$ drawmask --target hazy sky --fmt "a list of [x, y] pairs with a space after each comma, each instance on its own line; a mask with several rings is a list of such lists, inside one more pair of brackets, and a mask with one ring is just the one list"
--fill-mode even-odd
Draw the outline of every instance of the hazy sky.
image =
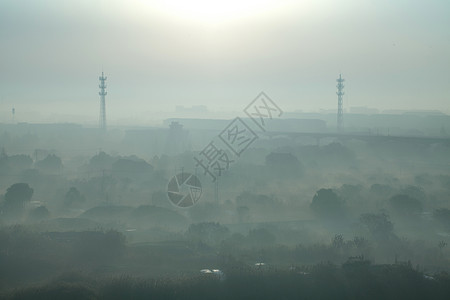
[[163, 1], [139, 0], [0, 0], [0, 117], [9, 116], [12, 106], [16, 106], [17, 116], [22, 111], [36, 111], [44, 117], [56, 113], [60, 115], [83, 114], [87, 119], [96, 120], [99, 106], [98, 77], [103, 69], [108, 77], [107, 113], [110, 119], [131, 118], [161, 111], [171, 111], [178, 105], [206, 105], [211, 110], [240, 111], [262, 90], [269, 94], [285, 111], [331, 109], [336, 108], [335, 80], [341, 71], [346, 80], [345, 107], [366, 106], [382, 109], [438, 109], [450, 114], [450, 0], [350, 0], [346, 1], [316, 0], [280, 1], [273, 0], [259, 1], [169, 0]]

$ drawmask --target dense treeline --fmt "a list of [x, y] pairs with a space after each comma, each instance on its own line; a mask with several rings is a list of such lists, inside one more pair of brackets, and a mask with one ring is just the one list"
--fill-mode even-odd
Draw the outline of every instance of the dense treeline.
[[303, 269], [280, 270], [270, 269], [234, 269], [227, 273], [226, 278], [218, 279], [214, 275], [184, 276], [176, 278], [144, 279], [124, 275], [105, 278], [96, 278], [78, 273], [70, 273], [64, 274], [48, 282], [21, 289], [10, 290], [2, 295], [6, 299], [24, 300], [29, 299], [145, 299], [279, 299], [412, 299], [448, 299], [450, 295], [450, 276], [446, 273], [435, 274], [432, 278], [406, 265], [371, 265], [367, 262], [361, 261], [347, 263], [339, 267], [330, 263], [323, 263]]
[[[216, 293], [226, 298], [329, 298], [328, 292], [336, 298], [354, 299], [373, 298], [432, 298], [443, 293], [445, 273], [450, 271], [449, 233], [450, 225], [448, 155], [449, 143], [431, 144], [427, 141], [386, 139], [352, 140], [327, 139], [319, 141], [293, 140], [281, 137], [256, 141], [220, 178], [216, 196], [210, 179], [199, 169], [197, 174], [203, 186], [202, 197], [195, 206], [185, 209], [176, 208], [167, 198], [167, 183], [176, 172], [194, 170], [194, 152], [137, 157], [131, 148], [123, 153], [113, 147], [104, 147], [94, 155], [94, 150], [78, 155], [62, 151], [36, 151], [32, 156], [0, 148], [0, 291], [10, 298], [132, 298], [202, 298]], [[216, 281], [197, 276], [203, 268], [216, 268], [224, 271], [227, 280]], [[360, 257], [359, 265], [345, 264], [349, 257]], [[153, 281], [147, 278], [171, 278]], [[256, 273], [255, 264], [262, 266]], [[127, 273], [134, 277], [119, 277]]]

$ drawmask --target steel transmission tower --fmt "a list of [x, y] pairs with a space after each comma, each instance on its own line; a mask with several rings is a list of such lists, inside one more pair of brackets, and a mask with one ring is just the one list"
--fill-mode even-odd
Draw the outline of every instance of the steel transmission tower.
[[99, 122], [99, 126], [101, 130], [106, 131], [106, 119], [105, 100], [105, 96], [107, 95], [106, 88], [106, 83], [107, 77], [104, 75], [103, 71], [101, 77], [99, 77], [100, 83], [99, 87], [100, 89], [99, 96], [100, 94], [100, 111]]
[[337, 127], [338, 131], [342, 131], [343, 129], [343, 99], [344, 91], [343, 93], [344, 85], [345, 84], [343, 84], [345, 80], [341, 77], [341, 73], [336, 81], [337, 81], [337, 88], [338, 102], [337, 121]]

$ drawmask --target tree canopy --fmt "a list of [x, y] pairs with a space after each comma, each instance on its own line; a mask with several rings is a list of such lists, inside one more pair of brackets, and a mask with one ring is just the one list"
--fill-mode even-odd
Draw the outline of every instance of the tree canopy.
[[7, 212], [18, 212], [22, 210], [26, 202], [28, 202], [31, 200], [34, 190], [26, 183], [15, 183], [8, 188], [4, 197], [5, 200], [4, 207]]
[[344, 203], [340, 197], [331, 189], [327, 189], [321, 188], [323, 189], [318, 190], [314, 196], [312, 202], [310, 206], [314, 213], [320, 217], [338, 217], [344, 215]]

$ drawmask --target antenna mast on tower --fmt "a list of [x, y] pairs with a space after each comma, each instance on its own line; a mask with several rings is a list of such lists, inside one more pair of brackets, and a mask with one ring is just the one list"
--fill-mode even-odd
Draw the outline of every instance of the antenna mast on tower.
[[336, 81], [337, 81], [337, 88], [338, 102], [337, 121], [337, 127], [338, 131], [342, 131], [343, 129], [343, 99], [344, 91], [343, 93], [344, 86], [343, 82], [346, 81], [341, 77], [341, 73]]
[[100, 89], [99, 96], [100, 94], [100, 111], [99, 122], [99, 126], [101, 130], [106, 131], [106, 119], [105, 100], [105, 96], [107, 95], [106, 88], [106, 83], [107, 77], [104, 75], [103, 71], [101, 77], [99, 77], [100, 83], [99, 87]]

